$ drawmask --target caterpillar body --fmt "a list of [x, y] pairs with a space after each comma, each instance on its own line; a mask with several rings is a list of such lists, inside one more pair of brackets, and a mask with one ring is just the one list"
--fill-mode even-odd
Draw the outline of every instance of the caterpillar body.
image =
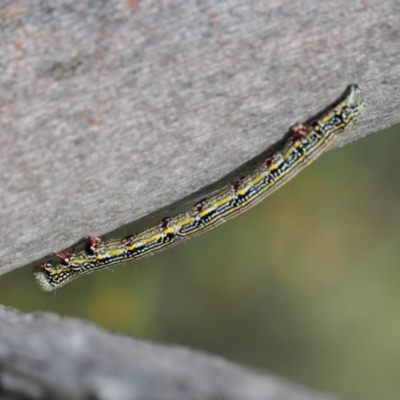
[[33, 271], [34, 279], [43, 291], [52, 291], [83, 275], [102, 270], [114, 265], [143, 258], [177, 244], [217, 226], [254, 205], [285, 183], [325, 151], [337, 138], [350, 130], [362, 115], [365, 105], [360, 88], [356, 85], [350, 85], [335, 104], [309, 123], [293, 125], [289, 136], [280, 150], [276, 151], [260, 164], [253, 172], [220, 190], [215, 194], [202, 200], [187, 210], [172, 217], [165, 218], [149, 228], [123, 238], [107, 240], [93, 236], [88, 237], [84, 250], [68, 253], [55, 253], [58, 261], [47, 261], [36, 266]]

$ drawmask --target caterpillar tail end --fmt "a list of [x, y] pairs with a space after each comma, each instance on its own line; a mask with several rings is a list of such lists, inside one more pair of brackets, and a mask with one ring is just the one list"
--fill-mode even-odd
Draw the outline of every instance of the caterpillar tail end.
[[362, 94], [362, 91], [360, 87], [356, 84], [350, 84], [347, 88], [345, 94], [345, 100], [351, 108], [352, 107], [356, 108], [358, 109], [358, 113], [360, 116], [364, 113], [366, 104]]
[[38, 265], [34, 267], [33, 274], [34, 279], [36, 283], [40, 289], [46, 292], [49, 292], [54, 290], [58, 287], [51, 283], [47, 272], [47, 268], [52, 266], [52, 263], [48, 262], [43, 263], [39, 264]]

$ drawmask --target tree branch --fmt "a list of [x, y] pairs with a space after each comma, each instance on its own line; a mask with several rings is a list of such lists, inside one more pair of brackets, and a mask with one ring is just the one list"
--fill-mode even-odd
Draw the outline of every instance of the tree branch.
[[25, 315], [0, 305], [0, 398], [47, 399], [97, 399], [101, 400], [158, 399], [188, 400], [192, 399], [269, 400], [333, 400], [338, 398], [251, 371], [233, 364], [217, 357], [176, 346], [163, 346], [146, 342], [130, 337], [107, 333], [93, 326], [75, 319], [59, 318], [52, 314], [38, 313]]
[[360, 124], [337, 145], [354, 140], [399, 121], [400, 90], [399, 3], [374, 0], [365, 3], [331, 0], [326, 2], [281, 0], [268, 2], [231, 0], [222, 2], [173, 0], [166, 3], [150, 1], [78, 2], [67, 0], [28, 2], [16, 0], [1, 6], [0, 93], [0, 189], [0, 274], [70, 246], [85, 235], [108, 232], [151, 213], [199, 196], [199, 191], [214, 182], [225, 183], [229, 172], [236, 170], [282, 137], [293, 123], [307, 119], [338, 97], [349, 83], [358, 83], [364, 91], [369, 111]]

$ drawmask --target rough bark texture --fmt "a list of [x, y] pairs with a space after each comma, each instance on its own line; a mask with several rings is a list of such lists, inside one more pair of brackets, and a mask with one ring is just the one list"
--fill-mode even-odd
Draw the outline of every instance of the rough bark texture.
[[400, 1], [290, 0], [161, 1], [35, 0], [2, 0], [0, 4], [0, 122], [0, 274], [66, 248], [87, 234], [103, 234], [158, 210], [169, 208], [185, 200], [193, 200], [210, 190], [207, 186], [216, 182], [220, 185], [240, 173], [241, 166], [282, 137], [292, 123], [305, 120], [333, 101], [352, 81], [361, 85], [369, 104], [368, 113], [358, 127], [337, 144], [353, 140], [398, 122], [400, 99]]
[[237, 400], [333, 400], [339, 398], [317, 392], [270, 377], [264, 376], [237, 366], [220, 358], [178, 347], [167, 347], [138, 340], [129, 336], [112, 335], [86, 323], [73, 319], [62, 319], [50, 314], [37, 313], [24, 315], [0, 305], [0, 399], [87, 399], [110, 400], [145, 399], [160, 400], [222, 399]]

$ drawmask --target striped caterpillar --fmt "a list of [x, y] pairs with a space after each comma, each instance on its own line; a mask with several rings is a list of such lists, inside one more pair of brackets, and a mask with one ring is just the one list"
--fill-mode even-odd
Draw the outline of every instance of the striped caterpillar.
[[293, 126], [288, 138], [280, 150], [276, 151], [260, 164], [253, 172], [220, 190], [215, 194], [202, 200], [187, 210], [172, 217], [166, 217], [156, 224], [144, 230], [123, 238], [107, 240], [93, 236], [88, 237], [84, 250], [68, 253], [55, 253], [58, 261], [47, 261], [36, 266], [33, 271], [34, 278], [41, 289], [45, 291], [51, 291], [60, 287], [82, 275], [102, 270], [114, 265], [143, 258], [182, 242], [219, 225], [228, 219], [241, 213], [257, 203], [289, 180], [326, 150], [338, 137], [351, 129], [363, 113], [365, 105], [360, 88], [356, 85], [350, 85], [337, 103], [327, 110], [318, 118], [306, 124], [299, 123]]

